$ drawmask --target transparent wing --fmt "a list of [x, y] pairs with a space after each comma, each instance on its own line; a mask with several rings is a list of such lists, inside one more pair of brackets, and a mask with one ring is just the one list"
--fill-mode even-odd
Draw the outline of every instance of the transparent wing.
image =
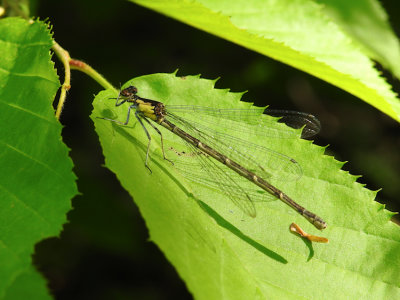
[[[208, 158], [206, 154], [205, 154], [192, 146], [188, 151], [180, 151], [173, 147], [169, 147], [167, 157], [173, 161], [175, 168], [187, 179], [191, 181], [202, 185], [208, 188], [223, 192], [228, 191], [236, 196], [234, 203], [249, 215], [251, 215], [237, 203], [241, 203], [243, 201], [261, 202], [277, 200], [275, 197], [260, 188], [256, 185], [244, 178], [228, 168], [218, 166], [218, 162], [214, 162], [212, 158]], [[215, 176], [214, 166], [218, 168], [224, 173], [222, 176]], [[211, 160], [212, 164], [205, 162], [205, 159]], [[223, 179], [227, 176], [230, 179]], [[204, 156], [204, 158], [200, 158], [199, 156]], [[202, 163], [198, 160], [203, 160], [203, 163]]]
[[[238, 137], [243, 135], [243, 131], [238, 133], [236, 129], [243, 128], [243, 116], [250, 117], [253, 127], [248, 133], [259, 130], [266, 125], [259, 122], [260, 119], [266, 121], [260, 117], [260, 110], [218, 110], [194, 106], [180, 106], [180, 112], [185, 118], [168, 110], [168, 120], [189, 134], [220, 153], [235, 161], [248, 170], [268, 181], [293, 181], [299, 179], [302, 174], [301, 167], [294, 159], [265, 147], [248, 142]], [[248, 215], [253, 217], [257, 214], [253, 201], [264, 201], [274, 199], [274, 197], [247, 179], [215, 160], [192, 145], [185, 142], [188, 151], [182, 151], [170, 148], [176, 154], [168, 157], [174, 161], [175, 166], [182, 175], [189, 180], [219, 191], [228, 196], [235, 205]], [[230, 132], [234, 131], [238, 136], [234, 136], [211, 129], [207, 125], [214, 124], [219, 129], [223, 123], [225, 128], [229, 128]], [[202, 110], [201, 116], [197, 113]]]
[[[224, 194], [239, 208], [246, 214], [252, 217], [256, 217], [256, 210], [251, 198], [245, 189], [240, 185], [236, 179], [241, 176], [236, 173], [232, 174], [226, 170], [227, 168], [218, 162], [202, 153], [201, 154], [192, 156], [191, 159], [198, 162], [194, 165], [189, 162], [189, 165], [184, 163], [182, 158], [177, 160], [173, 159], [175, 166], [182, 175], [189, 180], [204, 185], [208, 188], [216, 189]], [[187, 146], [195, 151], [198, 150], [193, 146], [185, 142]]]
[[284, 126], [278, 128], [270, 126], [277, 121], [262, 114], [266, 113], [271, 116], [279, 118], [279, 122], [284, 123], [289, 126], [296, 129], [304, 127], [302, 133], [303, 138], [311, 137], [319, 132], [321, 127], [319, 120], [313, 115], [295, 111], [266, 109], [263, 107], [253, 107], [246, 109], [221, 109], [197, 106], [177, 105], [167, 105], [166, 108], [168, 113], [180, 116], [191, 123], [194, 122], [203, 124], [207, 126], [214, 126], [219, 124], [218, 120], [223, 119], [233, 121], [233, 123], [229, 122], [224, 122], [224, 128], [233, 129], [241, 133], [249, 133], [249, 129], [240, 127], [232, 128], [237, 122], [245, 122], [252, 126], [251, 133], [260, 136], [265, 136], [275, 138], [294, 138], [298, 136], [297, 132]]
[[[170, 114], [170, 119], [179, 127], [191, 135], [232, 160], [235, 161], [250, 171], [267, 181], [294, 181], [299, 179], [302, 175], [302, 171], [300, 166], [294, 159], [265, 147], [254, 144], [233, 136], [213, 130], [200, 124], [192, 124], [180, 117]], [[240, 180], [248, 182], [247, 179], [240, 177]]]

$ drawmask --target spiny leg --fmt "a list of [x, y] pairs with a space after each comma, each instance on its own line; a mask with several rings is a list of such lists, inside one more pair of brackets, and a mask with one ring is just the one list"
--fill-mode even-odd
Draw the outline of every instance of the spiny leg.
[[[141, 120], [140, 116], [138, 112], [139, 111], [135, 111], [135, 116], [141, 125], [145, 132], [149, 141], [148, 143], [146, 155], [145, 165], [148, 170], [149, 170], [151, 174], [152, 172], [148, 165], [148, 160], [149, 152], [151, 141], [151, 137], [148, 131]], [[97, 118], [111, 121], [125, 126], [128, 125], [130, 116], [131, 109], [134, 108], [136, 109], [136, 104], [131, 104], [128, 109], [126, 121], [122, 122], [118, 120], [107, 118], [101, 117], [97, 117]], [[126, 102], [125, 99], [122, 103], [116, 103], [116, 107]], [[144, 119], [148, 122], [148, 121], [145, 117]], [[118, 98], [117, 101], [118, 102]]]
[[123, 104], [129, 100], [127, 99], [120, 100], [122, 101], [119, 103], [118, 102], [120, 98], [121, 94], [121, 91], [120, 91], [117, 98], [108, 98], [111, 99], [116, 99], [116, 101], [115, 106], [117, 107]]
[[[152, 172], [150, 168], [149, 169], [148, 162], [149, 152], [151, 141], [151, 137], [148, 131], [144, 125], [141, 119], [142, 119], [140, 114], [137, 110], [135, 113], [135, 116], [141, 125], [144, 130], [146, 134], [148, 139], [148, 143], [146, 155], [145, 165], [152, 174]], [[143, 118], [147, 121], [148, 121], [144, 116]], [[129, 115], [129, 113], [127, 114]], [[127, 117], [129, 118], [129, 116]]]
[[147, 119], [145, 118], [144, 120], [160, 135], [161, 139], [161, 144], [163, 156], [163, 158], [169, 162], [173, 165], [175, 164], [170, 160], [166, 158], [164, 149], [164, 145], [163, 136], [159, 129]]
[[127, 99], [122, 100], [119, 104], [118, 102], [120, 97], [121, 91], [118, 95], [117, 99], [116, 97], [116, 102], [115, 106], [117, 107], [123, 104], [129, 100]]

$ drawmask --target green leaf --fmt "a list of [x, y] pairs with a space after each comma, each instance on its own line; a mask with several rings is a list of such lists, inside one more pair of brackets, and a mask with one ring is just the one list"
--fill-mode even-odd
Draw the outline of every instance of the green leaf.
[[152, 9], [195, 27], [216, 35], [304, 71], [335, 85], [362, 99], [396, 120], [400, 122], [400, 103], [391, 89], [373, 66], [373, 62], [359, 49], [359, 42], [355, 42], [327, 15], [322, 6], [313, 1], [291, 0], [275, 1], [255, 0], [251, 1], [205, 0], [190, 1], [185, 0], [162, 1], [158, 0], [131, 0], [136, 3]]
[[388, 16], [382, 7], [380, 2], [374, 0], [358, 1], [334, 0], [319, 1], [323, 5], [324, 9], [334, 21], [350, 35], [355, 43], [359, 42], [359, 47], [363, 48], [367, 55], [380, 63], [386, 68], [390, 69], [399, 79], [400, 77], [400, 44], [388, 21]]
[[0, 118], [1, 122], [0, 137], [0, 256], [0, 299], [39, 299], [50, 298], [44, 280], [36, 271], [32, 265], [31, 257], [35, 243], [47, 237], [57, 235], [66, 221], [66, 213], [71, 207], [70, 200], [77, 192], [71, 161], [68, 156], [68, 149], [61, 141], [61, 125], [55, 118], [52, 103], [59, 85], [58, 79], [49, 52], [52, 42], [52, 38], [46, 24], [42, 22], [30, 22], [17, 18], [0, 19], [0, 52], [2, 56], [0, 63]]
[[[276, 185], [298, 202], [325, 219], [329, 226], [321, 233], [316, 233], [316, 229], [304, 219], [280, 201], [256, 202], [257, 218], [252, 218], [246, 215], [223, 194], [186, 180], [162, 155], [159, 135], [148, 125], [152, 138], [149, 163], [152, 173], [145, 168], [147, 137], [132, 113], [128, 127], [96, 117], [103, 117], [125, 121], [128, 104], [115, 107], [116, 90], [105, 90], [96, 97], [92, 117], [103, 148], [106, 166], [116, 174], [122, 185], [132, 196], [139, 207], [149, 229], [151, 238], [161, 249], [179, 273], [196, 299], [292, 299], [296, 298], [347, 299], [395, 299], [400, 297], [399, 279], [400, 253], [400, 229], [390, 221], [392, 214], [374, 200], [376, 193], [365, 188], [357, 182], [355, 177], [339, 169], [343, 164], [324, 154], [325, 149], [299, 138], [299, 130], [289, 129], [296, 133], [298, 137], [281, 139], [266, 137], [256, 139], [242, 134], [242, 138], [294, 158], [302, 166], [303, 176], [297, 181], [277, 181]], [[177, 77], [173, 74], [154, 74], [133, 79], [123, 87], [132, 84], [138, 88], [141, 97], [157, 100], [167, 104], [197, 105], [222, 108], [238, 108], [249, 107], [249, 103], [239, 102], [242, 94], [214, 88], [215, 81], [201, 79], [197, 76]], [[311, 244], [290, 233], [289, 226], [294, 221], [309, 232], [326, 236], [330, 240], [330, 244]], [[167, 158], [173, 157], [174, 152], [169, 150], [171, 145], [176, 145], [176, 136], [159, 125], [163, 135]], [[259, 117], [271, 120], [271, 129], [281, 129], [284, 125], [267, 116]], [[248, 124], [242, 122], [240, 129], [248, 128]]]

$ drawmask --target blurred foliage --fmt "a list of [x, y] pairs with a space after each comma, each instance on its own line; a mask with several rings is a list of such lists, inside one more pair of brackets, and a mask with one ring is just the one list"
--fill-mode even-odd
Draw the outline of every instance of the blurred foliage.
[[[54, 37], [72, 56], [86, 61], [103, 74], [116, 86], [135, 76], [159, 72], [172, 72], [179, 67], [178, 75], [202, 74], [205, 78], [221, 78], [217, 83], [217, 88], [230, 88], [236, 92], [249, 90], [244, 99], [260, 105], [269, 105], [273, 108], [288, 109], [310, 112], [320, 119], [323, 129], [315, 142], [320, 145], [331, 144], [327, 151], [338, 159], [349, 161], [343, 168], [354, 174], [363, 174], [359, 180], [374, 190], [383, 188], [376, 200], [386, 204], [390, 210], [399, 211], [398, 195], [400, 190], [400, 157], [398, 151], [400, 144], [400, 136], [397, 123], [373, 108], [345, 92], [314, 77], [226, 41], [125, 1], [100, 2], [92, 0], [63, 2], [46, 0], [38, 3], [37, 11], [30, 14], [48, 18], [53, 26]], [[81, 195], [73, 200], [74, 210], [67, 215], [71, 223], [66, 224], [60, 238], [52, 238], [37, 244], [34, 260], [37, 266], [49, 280], [50, 287], [57, 299], [111, 299], [178, 299], [191, 298], [175, 271], [154, 244], [145, 241], [148, 236], [146, 227], [129, 195], [123, 190], [113, 174], [101, 166], [103, 160], [102, 153], [89, 116], [92, 109], [91, 100], [102, 89], [84, 74], [73, 72], [72, 77], [72, 87], [60, 121], [64, 124], [63, 139], [70, 148]], [[399, 4], [393, 1], [384, 0], [383, 5], [389, 13], [394, 30], [400, 34]], [[386, 74], [396, 91], [400, 91], [398, 81]], [[58, 72], [62, 75], [62, 66], [57, 64]], [[101, 39], [107, 35], [107, 44]]]

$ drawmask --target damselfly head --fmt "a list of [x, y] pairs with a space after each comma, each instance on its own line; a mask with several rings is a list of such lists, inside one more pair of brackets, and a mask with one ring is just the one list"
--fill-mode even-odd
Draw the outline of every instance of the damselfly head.
[[121, 89], [120, 96], [128, 98], [130, 98], [137, 94], [137, 88], [134, 86], [130, 86], [126, 88], [122, 90]]

